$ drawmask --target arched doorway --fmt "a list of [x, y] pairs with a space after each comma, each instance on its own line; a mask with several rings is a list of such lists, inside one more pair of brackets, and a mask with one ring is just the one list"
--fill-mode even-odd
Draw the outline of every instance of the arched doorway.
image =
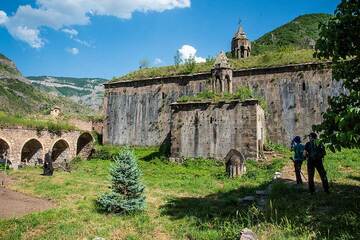
[[69, 145], [65, 140], [61, 139], [62, 140], [58, 140], [53, 146], [51, 150], [51, 158], [52, 162], [56, 162], [58, 163], [65, 162], [69, 162], [70, 152]]
[[93, 138], [91, 134], [86, 132], [80, 135], [77, 141], [77, 155], [81, 157], [81, 158], [88, 159], [90, 156], [92, 152], [93, 146]]
[[41, 143], [36, 139], [29, 139], [23, 146], [21, 152], [21, 163], [27, 165], [33, 165], [42, 164], [43, 162], [43, 157], [42, 152], [43, 154], [43, 148]]
[[10, 147], [8, 143], [4, 140], [0, 138], [0, 164], [6, 164], [11, 165], [10, 158], [9, 160], [10, 151]]
[[231, 83], [232, 85], [230, 78], [230, 76], [228, 75], [226, 75], [225, 80], [226, 88], [225, 86], [225, 91], [230, 94], [232, 94], [232, 88]]
[[214, 91], [216, 93], [221, 93], [222, 91], [223, 86], [221, 85], [223, 84], [220, 78], [221, 77], [217, 75], [215, 78]]

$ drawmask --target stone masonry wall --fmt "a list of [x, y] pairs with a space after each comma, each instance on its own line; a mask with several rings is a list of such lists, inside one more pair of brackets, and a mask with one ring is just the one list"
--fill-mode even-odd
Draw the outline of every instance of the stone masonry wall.
[[45, 157], [45, 154], [53, 150], [55, 144], [60, 141], [65, 143], [68, 147], [66, 150], [67, 156], [66, 156], [68, 161], [72, 160], [77, 154], [78, 140], [82, 133], [78, 131], [63, 132], [60, 136], [46, 131], [38, 131], [35, 129], [30, 129], [19, 127], [14, 127], [12, 128], [0, 128], [0, 139], [9, 145], [8, 158], [11, 162], [13, 168], [17, 168], [21, 163], [21, 155], [25, 145], [27, 143], [31, 140], [35, 140], [35, 142], [39, 142], [41, 145], [41, 150], [38, 157], [43, 161]]
[[[269, 68], [264, 68], [233, 71], [233, 89], [234, 93], [241, 86], [249, 86], [260, 95], [264, 97], [268, 105], [266, 123], [268, 136], [271, 141], [288, 145], [291, 138], [295, 135], [304, 135], [310, 133], [312, 125], [321, 122], [321, 113], [328, 107], [327, 98], [343, 91], [340, 83], [332, 80], [332, 72], [329, 64], [310, 63]], [[190, 96], [209, 88], [211, 73], [202, 73], [191, 75], [128, 81], [106, 84], [105, 87], [106, 91], [104, 104], [106, 117], [104, 127], [104, 142], [119, 145], [130, 145], [147, 146], [160, 145], [169, 137], [170, 127], [170, 104], [174, 102], [180, 97], [186, 95]]]
[[179, 158], [189, 158], [204, 157], [223, 160], [231, 149], [235, 149], [241, 152], [247, 158], [258, 159], [262, 146], [264, 134], [259, 133], [264, 128], [263, 121], [264, 112], [258, 104], [258, 100], [250, 100], [243, 102], [235, 101], [229, 102], [209, 103], [183, 103], [171, 105], [172, 109], [171, 136], [171, 157], [176, 159]]

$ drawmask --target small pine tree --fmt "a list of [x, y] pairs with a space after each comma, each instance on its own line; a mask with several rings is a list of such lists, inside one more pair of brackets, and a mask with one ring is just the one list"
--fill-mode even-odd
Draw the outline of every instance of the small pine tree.
[[125, 150], [120, 153], [114, 158], [115, 163], [111, 166], [110, 171], [112, 185], [111, 187], [112, 191], [104, 194], [97, 200], [97, 204], [100, 210], [111, 213], [119, 213], [117, 214], [125, 213], [142, 210], [145, 208], [145, 196], [144, 191], [145, 187], [140, 180], [141, 173], [137, 165], [135, 156], [133, 152], [129, 150]]

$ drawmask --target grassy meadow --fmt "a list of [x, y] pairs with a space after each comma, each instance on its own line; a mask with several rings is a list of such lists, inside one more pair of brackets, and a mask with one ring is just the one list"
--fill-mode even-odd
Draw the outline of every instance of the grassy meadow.
[[58, 207], [39, 213], [35, 213], [16, 219], [0, 220], [0, 239], [92, 239], [96, 236], [111, 239], [237, 239], [242, 228], [248, 227], [254, 230], [261, 239], [359, 239], [359, 207], [360, 165], [358, 161], [360, 150], [346, 150], [340, 153], [327, 155], [326, 163], [333, 192], [329, 196], [320, 192], [311, 197], [305, 190], [294, 189], [280, 183], [275, 184], [270, 197], [271, 203], [267, 211], [262, 212], [254, 206], [245, 206], [238, 203], [241, 197], [253, 194], [256, 190], [263, 189], [271, 182], [274, 172], [280, 170], [285, 164], [289, 164], [289, 153], [283, 153], [271, 161], [261, 162], [247, 161], [247, 174], [238, 179], [228, 179], [224, 172], [224, 166], [220, 163], [209, 160], [188, 160], [182, 165], [170, 162], [155, 148], [139, 148], [135, 149], [139, 165], [143, 173], [143, 181], [146, 186], [147, 208], [144, 212], [125, 216], [107, 215], [98, 212], [95, 206], [95, 199], [102, 193], [109, 190], [109, 178], [108, 169], [111, 163], [110, 157], [118, 152], [119, 148], [107, 146], [99, 148], [94, 158], [88, 161], [74, 161], [72, 173], [56, 172], [53, 177], [42, 177], [40, 168], [27, 168], [9, 173], [12, 179], [11, 188], [32, 195], [49, 199], [55, 203]]

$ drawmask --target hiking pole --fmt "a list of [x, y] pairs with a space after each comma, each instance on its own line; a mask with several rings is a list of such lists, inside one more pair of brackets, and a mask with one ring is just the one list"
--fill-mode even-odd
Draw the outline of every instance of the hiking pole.
[[303, 176], [306, 181], [308, 181], [306, 177], [305, 176], [301, 170], [300, 172], [302, 176]]

